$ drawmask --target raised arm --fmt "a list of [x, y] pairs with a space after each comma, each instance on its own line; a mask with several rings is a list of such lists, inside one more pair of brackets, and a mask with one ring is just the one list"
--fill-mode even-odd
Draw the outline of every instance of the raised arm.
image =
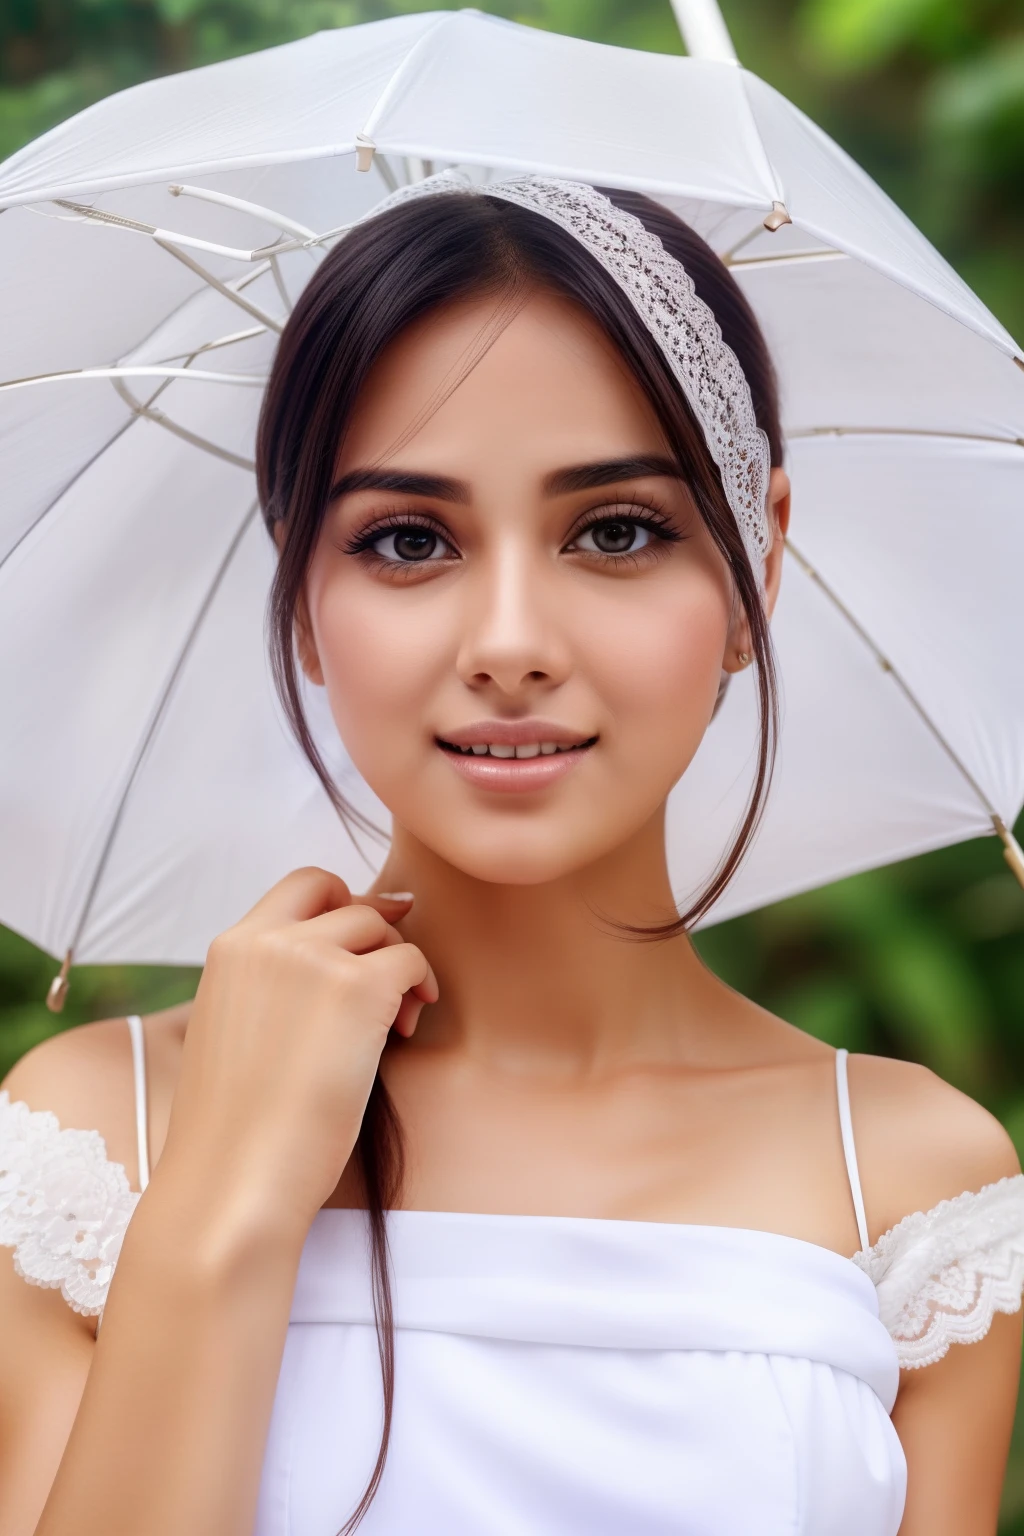
[[27, 1326], [22, 1364], [0, 1387], [5, 1536], [248, 1536], [254, 1520], [261, 1462], [301, 1248], [314, 1215], [335, 1187], [352, 1151], [388, 1028], [411, 1033], [421, 1004], [437, 995], [428, 964], [385, 920], [403, 914], [396, 904], [352, 905], [342, 883], [323, 871], [303, 870], [282, 881], [238, 926], [213, 943], [189, 1022], [166, 1143], [125, 1235], [97, 1341], [54, 1292], [34, 1292], [8, 1268], [3, 1275], [3, 1298], [17, 1298], [0, 1323], [0, 1361], [21, 1323]]

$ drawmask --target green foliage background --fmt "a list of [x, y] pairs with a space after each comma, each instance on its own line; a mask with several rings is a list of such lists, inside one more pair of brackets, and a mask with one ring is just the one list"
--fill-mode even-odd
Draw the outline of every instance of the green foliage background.
[[[1024, 19], [1019, 0], [723, 0], [742, 61], [798, 103], [874, 175], [947, 256], [1015, 335], [1024, 339]], [[784, 1017], [835, 1044], [921, 1060], [999, 1114], [1024, 1152], [1024, 898], [991, 838], [855, 878], [709, 930], [699, 940], [706, 958], [729, 981]], [[282, 42], [317, 30], [433, 6], [392, 0], [4, 0], [0, 13], [0, 159], [54, 123], [112, 91], [145, 78]], [[193, 993], [198, 973], [136, 966], [76, 970], [67, 1010], [56, 1018], [42, 1004], [54, 963], [17, 936], [0, 929], [0, 1073], [45, 1034], [89, 1018], [161, 1007]], [[681, 45], [668, 0], [491, 0], [485, 8], [532, 25], [628, 46], [679, 53]], [[1004, 1500], [1003, 1536], [1024, 1536], [1024, 1421], [1021, 1415]]]

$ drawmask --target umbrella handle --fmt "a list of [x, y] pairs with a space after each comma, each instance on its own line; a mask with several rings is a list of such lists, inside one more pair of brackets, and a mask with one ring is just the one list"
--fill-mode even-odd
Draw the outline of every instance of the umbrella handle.
[[717, 0], [670, 0], [689, 57], [737, 64], [738, 58]]

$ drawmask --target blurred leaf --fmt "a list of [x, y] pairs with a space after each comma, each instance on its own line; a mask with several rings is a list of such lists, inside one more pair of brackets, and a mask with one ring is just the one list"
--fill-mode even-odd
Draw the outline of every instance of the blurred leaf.
[[964, 954], [924, 926], [906, 926], [875, 947], [871, 964], [880, 1001], [887, 1013], [891, 1029], [911, 1058], [924, 1062], [945, 1079], [976, 1093], [984, 1081], [987, 1034], [984, 997]]
[[804, 0], [797, 17], [798, 32], [814, 57], [836, 72], [860, 72], [882, 64], [907, 43], [934, 34], [947, 35], [951, 27], [959, 29], [961, 7], [956, 0]]
[[986, 940], [1018, 933], [1024, 935], [1024, 893], [1011, 873], [1006, 870], [967, 884], [956, 895], [947, 908], [948, 917], [959, 927], [964, 938]]
[[31, 84], [21, 87], [0, 88], [0, 158], [5, 158], [27, 141], [40, 135], [57, 122], [78, 112], [115, 88], [111, 76], [98, 69], [83, 69], [44, 76]]
[[63, 1026], [59, 1018], [47, 1010], [43, 1004], [34, 1006], [30, 1004], [4, 1010], [2, 1031], [0, 1029], [0, 1077], [4, 1076], [23, 1055], [34, 1046], [52, 1035], [60, 1032]]
[[1024, 142], [1024, 34], [1013, 38], [999, 38], [982, 56], [970, 58], [941, 72], [932, 82], [926, 98], [928, 119], [936, 130], [946, 133], [976, 133], [1013, 123], [1022, 136], [1019, 145]]
[[870, 1019], [861, 990], [847, 978], [835, 974], [805, 978], [772, 998], [772, 1010], [797, 1027], [835, 1047], [844, 1046], [852, 1052], [868, 1051], [871, 1047]]
[[[934, 77], [923, 96], [923, 115], [929, 163], [943, 166], [945, 183], [956, 218], [962, 222], [976, 216], [990, 198], [1002, 204], [1004, 221], [1016, 207], [1019, 217], [1024, 201], [1024, 33], [1014, 38], [1000, 39], [984, 54], [952, 65]], [[984, 253], [1016, 259], [1017, 288], [1019, 292], [1020, 241], [1014, 251]]]
[[1024, 1167], [1024, 1097], [1021, 1097], [1008, 1111], [1003, 1111], [1002, 1122], [1012, 1140]]
[[190, 19], [205, 6], [206, 0], [155, 0], [155, 10], [160, 19], [172, 26], [180, 24]]
[[120, 1017], [129, 1012], [154, 1012], [194, 996], [200, 973], [199, 968], [127, 966], [86, 966], [73, 968], [65, 1011], [55, 1015], [46, 1008], [45, 1000], [51, 979], [58, 969], [56, 961], [21, 937], [0, 926], [0, 1076], [6, 1073], [18, 1058], [39, 1041], [82, 1022], [108, 1017]]

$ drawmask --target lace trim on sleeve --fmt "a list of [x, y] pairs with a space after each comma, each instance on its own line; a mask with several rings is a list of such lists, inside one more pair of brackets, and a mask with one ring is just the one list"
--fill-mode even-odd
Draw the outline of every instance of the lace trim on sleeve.
[[31, 1284], [59, 1289], [72, 1309], [86, 1316], [102, 1313], [125, 1231], [141, 1195], [131, 1190], [123, 1165], [108, 1160], [104, 1139], [96, 1130], [62, 1129], [56, 1117], [48, 1111], [32, 1111], [23, 1101], [11, 1101], [6, 1091], [0, 1091], [0, 1245], [12, 1247], [15, 1271]]
[[875, 1284], [881, 1318], [895, 1342], [901, 1368], [916, 1368], [935, 1363], [946, 1354], [951, 1343], [978, 1343], [988, 1332], [995, 1312], [1013, 1313], [1019, 1309], [1024, 1278], [1024, 1175], [1018, 1174], [942, 1202], [929, 1211], [910, 1214], [870, 1248], [855, 1255], [853, 1260]]

